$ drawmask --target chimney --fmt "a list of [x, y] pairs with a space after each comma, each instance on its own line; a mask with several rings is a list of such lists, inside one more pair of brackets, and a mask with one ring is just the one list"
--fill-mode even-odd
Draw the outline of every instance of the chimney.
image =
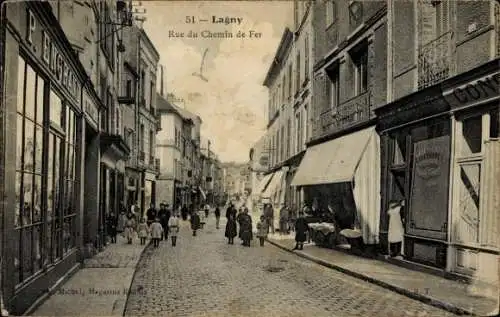
[[164, 76], [163, 65], [160, 65], [160, 83], [161, 87], [160, 90], [160, 94], [163, 98], [164, 94]]

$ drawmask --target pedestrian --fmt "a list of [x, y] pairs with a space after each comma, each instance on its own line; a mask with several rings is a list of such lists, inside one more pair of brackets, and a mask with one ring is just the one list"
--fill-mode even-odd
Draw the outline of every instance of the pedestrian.
[[234, 244], [234, 238], [237, 234], [237, 227], [235, 218], [233, 214], [231, 213], [230, 213], [226, 224], [225, 233], [225, 237], [228, 238], [228, 244]]
[[181, 214], [182, 218], [184, 221], [187, 220], [188, 214], [188, 210], [186, 205], [184, 204], [181, 209]]
[[148, 209], [146, 213], [147, 223], [148, 226], [150, 226], [154, 221], [157, 215], [157, 213], [156, 208], [155, 208], [153, 203], [151, 203], [149, 208]]
[[197, 231], [200, 227], [200, 217], [197, 212], [192, 212], [190, 219], [191, 224], [191, 228], [193, 232], [193, 236], [195, 236], [197, 235]]
[[132, 213], [130, 211], [126, 218], [126, 221], [124, 234], [128, 244], [132, 244], [133, 239], [135, 234], [136, 223], [135, 218]]
[[215, 208], [214, 215], [215, 213], [216, 223], [216, 229], [219, 229], [220, 221], [220, 216], [221, 216], [219, 207], [218, 206]]
[[205, 224], [206, 224], [207, 219], [206, 221], [205, 213], [201, 210], [200, 211], [199, 209], [198, 214], [200, 218], [200, 229], [203, 229]]
[[233, 204], [231, 203], [229, 203], [229, 205], [226, 211], [226, 218], [229, 219], [232, 214], [233, 218], [236, 218], [236, 214], [237, 212]]
[[403, 223], [402, 225], [401, 209], [404, 205], [404, 201], [398, 202], [400, 201], [392, 200], [389, 203], [389, 208], [387, 212], [389, 219], [388, 233], [389, 251], [389, 255], [392, 257], [402, 258], [402, 245], [404, 233]]
[[299, 212], [299, 214], [295, 224], [295, 237], [296, 245], [293, 250], [303, 250], [303, 245], [307, 238], [308, 226], [303, 212]]
[[271, 203], [269, 203], [264, 206], [264, 215], [268, 224], [268, 234], [270, 231], [273, 235], [275, 233], [274, 222], [274, 211]]
[[149, 227], [144, 218], [142, 218], [138, 227], [138, 235], [140, 239], [140, 243], [141, 245], [145, 245], [147, 237], [148, 237], [149, 229]]
[[283, 204], [283, 205], [280, 211], [279, 227], [280, 235], [286, 234], [288, 230], [287, 226], [288, 222], [288, 218], [289, 216], [287, 207]]
[[168, 234], [169, 228], [168, 223], [171, 216], [171, 212], [167, 203], [163, 202], [160, 206], [161, 206], [159, 211], [158, 214], [160, 221], [160, 223], [162, 226], [164, 234], [164, 238], [163, 236], [161, 239], [165, 238], [166, 241], [168, 238]]
[[250, 247], [250, 242], [253, 238], [252, 225], [252, 220], [247, 208], [245, 207], [242, 214], [241, 218], [240, 227], [240, 233], [242, 241], [244, 246]]
[[206, 204], [204, 208], [205, 216], [205, 218], [208, 218], [209, 214], [210, 207], [209, 204]]
[[179, 226], [179, 218], [178, 213], [174, 213], [169, 219], [168, 225], [169, 229], [169, 232], [171, 239], [172, 246], [175, 247], [176, 245], [177, 238], [180, 227]]
[[161, 239], [163, 235], [163, 229], [160, 222], [159, 218], [157, 217], [153, 223], [152, 223], [150, 228], [152, 241], [155, 248], [159, 247], [159, 244]]
[[114, 212], [110, 212], [110, 213], [107, 218], [107, 227], [108, 235], [109, 235], [111, 239], [111, 243], [116, 243], [117, 233], [117, 225], [118, 219], [115, 215]]
[[289, 215], [288, 229], [288, 233], [290, 233], [290, 231], [294, 232], [295, 230], [295, 223], [297, 216], [297, 208], [294, 204], [290, 210]]
[[264, 215], [260, 215], [260, 220], [257, 224], [257, 237], [259, 238], [260, 246], [264, 246], [264, 242], [267, 237], [267, 230], [268, 230], [266, 221]]
[[125, 210], [127, 209], [121, 209], [117, 219], [117, 228], [116, 226], [117, 234], [124, 235], [124, 233], [126, 224], [127, 216]]

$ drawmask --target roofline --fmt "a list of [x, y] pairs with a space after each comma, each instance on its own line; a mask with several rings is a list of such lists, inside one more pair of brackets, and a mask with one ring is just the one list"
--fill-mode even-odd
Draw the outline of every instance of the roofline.
[[283, 33], [281, 38], [280, 43], [276, 51], [275, 55], [267, 73], [265, 79], [263, 83], [264, 86], [269, 87], [270, 81], [272, 76], [277, 68], [282, 65], [284, 55], [288, 52], [288, 50], [291, 46], [293, 39], [293, 34], [290, 29], [286, 27]]
[[155, 46], [143, 28], [139, 28], [142, 38], [143, 36], [146, 40], [146, 41], [152, 50], [155, 55], [156, 58], [159, 62], [160, 56], [160, 55]]

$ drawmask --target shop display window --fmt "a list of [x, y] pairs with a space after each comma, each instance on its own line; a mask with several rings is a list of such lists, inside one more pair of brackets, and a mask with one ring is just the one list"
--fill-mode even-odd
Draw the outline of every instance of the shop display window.
[[480, 182], [481, 166], [480, 162], [475, 164], [465, 164], [460, 166], [459, 199], [459, 212], [461, 221], [459, 223], [460, 228], [456, 231], [456, 240], [462, 242], [470, 242], [479, 243], [479, 228]]
[[[76, 118], [73, 112], [65, 109], [65, 103], [55, 92], [49, 89], [49, 85], [23, 57], [19, 56], [18, 63], [18, 80], [16, 134], [16, 172], [15, 181], [16, 205], [14, 209], [13, 229], [17, 238], [14, 243], [14, 249], [18, 250], [14, 259], [16, 283], [22, 283], [62, 256], [63, 223], [62, 212], [63, 204], [73, 209], [75, 182], [76, 131], [75, 126]], [[76, 213], [72, 211], [70, 220], [64, 219], [64, 224], [70, 224], [64, 235], [65, 240], [74, 240], [74, 217]], [[64, 121], [64, 113], [69, 113], [72, 118]], [[44, 98], [50, 93], [50, 98]], [[73, 248], [74, 244], [67, 244]]]
[[14, 229], [18, 238], [15, 246], [18, 252], [14, 260], [16, 282], [22, 282], [41, 269], [40, 229], [42, 221], [42, 202], [43, 150], [43, 114], [44, 110], [43, 97], [45, 86], [45, 82], [23, 58], [19, 56], [18, 63], [18, 85], [16, 131], [16, 181], [15, 185], [16, 201], [14, 220]]
[[480, 153], [482, 149], [482, 116], [476, 116], [474, 117], [467, 118], [462, 121], [462, 137], [459, 144], [460, 152], [460, 157], [465, 157]]

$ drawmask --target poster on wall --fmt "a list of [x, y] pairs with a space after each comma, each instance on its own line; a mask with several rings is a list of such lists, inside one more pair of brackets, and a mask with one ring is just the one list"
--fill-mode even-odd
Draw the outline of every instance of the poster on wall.
[[409, 233], [421, 236], [443, 239], [446, 237], [446, 227], [448, 208], [448, 201], [449, 167], [450, 153], [449, 149], [450, 139], [449, 135], [420, 141], [414, 144], [414, 151], [413, 170], [410, 203], [410, 220], [407, 224]]

